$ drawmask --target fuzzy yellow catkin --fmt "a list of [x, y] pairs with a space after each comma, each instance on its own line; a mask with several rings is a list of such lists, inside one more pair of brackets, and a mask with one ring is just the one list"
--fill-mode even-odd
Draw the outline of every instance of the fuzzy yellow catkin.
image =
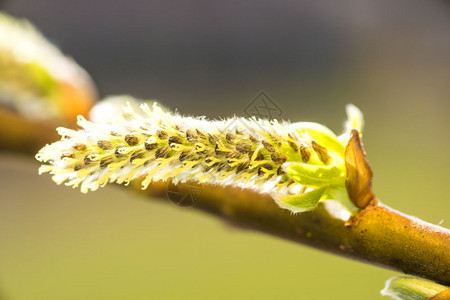
[[150, 182], [160, 180], [171, 180], [176, 183], [190, 180], [194, 181], [256, 189], [261, 192], [302, 193], [312, 189], [294, 180], [285, 173], [284, 167], [291, 162], [314, 166], [342, 165], [342, 152], [331, 151], [312, 138], [308, 133], [301, 131], [292, 123], [255, 119], [233, 118], [217, 121], [211, 121], [201, 117], [186, 117], [165, 110], [155, 103], [151, 107], [146, 104], [141, 104], [141, 111], [137, 111], [130, 105], [123, 107], [122, 115], [112, 118], [108, 123], [92, 123], [79, 115], [78, 124], [83, 130], [73, 130], [65, 128], [56, 129], [63, 139], [42, 148], [35, 157], [44, 164], [39, 169], [40, 173], [51, 172], [56, 183], [75, 187], [80, 186], [82, 192], [98, 189], [109, 182], [128, 183], [135, 178], [143, 178], [143, 188], [147, 187]]

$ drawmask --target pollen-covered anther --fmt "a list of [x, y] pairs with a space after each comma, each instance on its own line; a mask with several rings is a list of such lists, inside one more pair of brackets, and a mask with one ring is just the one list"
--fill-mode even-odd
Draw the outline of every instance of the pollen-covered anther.
[[125, 148], [123, 146], [119, 146], [115, 149], [114, 154], [117, 157], [115, 158], [119, 158], [123, 157], [123, 155]]
[[85, 166], [86, 166], [90, 165], [91, 161], [90, 157], [88, 156], [90, 155], [86, 155], [83, 159], [83, 162]]
[[293, 142], [295, 141], [288, 140], [288, 143], [290, 147], [295, 151], [293, 152], [297, 152], [299, 151], [299, 147], [298, 147], [297, 143]]
[[147, 141], [147, 142], [144, 143], [144, 146], [147, 151], [151, 151], [156, 149], [158, 146], [158, 144], [156, 143], [152, 143]]
[[271, 154], [271, 158], [274, 163], [278, 165], [280, 165], [284, 164], [287, 160], [287, 156], [276, 152]]
[[252, 135], [249, 135], [249, 140], [255, 144], [259, 144], [261, 142], [259, 140]]
[[309, 161], [311, 154], [311, 153], [307, 146], [303, 144], [301, 144], [300, 147], [300, 152], [302, 159], [303, 162], [306, 163]]
[[73, 145], [73, 148], [78, 151], [82, 151], [86, 150], [87, 146], [85, 144], [79, 143], [77, 143]]
[[139, 138], [136, 136], [132, 134], [127, 134], [125, 137], [125, 142], [130, 146], [134, 146], [138, 144], [139, 142]]
[[232, 133], [227, 133], [226, 136], [226, 141], [231, 144], [235, 140], [236, 136]]
[[261, 153], [261, 151], [255, 151], [253, 155], [252, 156], [251, 160], [254, 161], [260, 161], [264, 159], [264, 155], [265, 154]]
[[196, 142], [199, 137], [195, 129], [189, 128], [188, 130], [187, 128], [185, 135], [186, 133], [186, 138], [189, 142], [194, 143]]
[[240, 163], [236, 170], [236, 174], [238, 174], [245, 170], [247, 170], [249, 168], [250, 164], [249, 162], [245, 162], [241, 164]]
[[103, 150], [109, 150], [113, 148], [113, 144], [109, 141], [105, 140], [99, 140], [97, 143], [98, 147]]
[[168, 140], [169, 145], [172, 144], [182, 144], [183, 142], [182, 138], [177, 136], [171, 136]]
[[172, 136], [168, 139], [168, 143], [171, 148], [178, 151], [182, 151], [180, 150], [184, 147], [182, 145], [183, 143], [183, 139], [180, 137], [176, 136]]
[[282, 166], [281, 166], [279, 167], [278, 167], [277, 171], [277, 175], [281, 175], [285, 174], [285, 171], [284, 171]]
[[328, 154], [328, 150], [324, 147], [319, 144], [313, 140], [311, 143], [312, 146], [314, 150], [318, 155], [320, 160], [326, 165], [327, 165], [330, 159], [330, 155]]
[[218, 141], [218, 136], [214, 134], [208, 134], [208, 142], [213, 145], [215, 145]]
[[192, 152], [188, 151], [184, 151], [180, 153], [179, 157], [179, 161], [182, 162], [186, 161], [187, 164], [191, 159], [191, 163], [193, 159], [194, 160], [195, 160], [194, 155], [193, 156]]
[[167, 139], [168, 135], [165, 131], [161, 130], [157, 130], [156, 133], [156, 134], [160, 140], [164, 140]]
[[248, 153], [252, 152], [252, 146], [247, 143], [241, 142], [237, 144], [236, 144], [235, 148], [238, 152], [243, 153]]
[[171, 149], [168, 147], [162, 147], [164, 148], [159, 148], [155, 153], [155, 158], [167, 158], [169, 156]]
[[141, 159], [145, 157], [145, 153], [141, 150], [139, 150], [135, 152], [131, 155], [130, 160], [130, 162], [132, 162], [137, 159]]
[[265, 140], [263, 140], [262, 143], [265, 148], [270, 152], [275, 152], [276, 148], [272, 144]]
[[113, 158], [111, 157], [107, 157], [101, 160], [99, 165], [102, 169], [106, 168], [109, 164], [113, 162]]

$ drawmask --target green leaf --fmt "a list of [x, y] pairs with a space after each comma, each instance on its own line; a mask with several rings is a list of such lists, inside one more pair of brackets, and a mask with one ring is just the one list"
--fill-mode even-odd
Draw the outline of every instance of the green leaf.
[[345, 131], [349, 133], [352, 129], [356, 129], [357, 131], [361, 133], [363, 129], [364, 125], [364, 118], [362, 113], [359, 109], [359, 108], [352, 104], [347, 104], [346, 109], [347, 116], [347, 120], [345, 123]]
[[326, 188], [322, 188], [316, 189], [310, 192], [298, 195], [285, 195], [275, 194], [274, 197], [275, 200], [280, 207], [287, 209], [295, 213], [303, 212], [312, 210], [316, 207], [324, 192]]
[[285, 171], [287, 175], [297, 182], [303, 185], [317, 187], [321, 187], [333, 185], [341, 184], [343, 185], [344, 176], [344, 172], [339, 168], [335, 166], [329, 165], [328, 166], [312, 165], [304, 163], [286, 163], [285, 166]]
[[447, 299], [449, 287], [444, 286], [436, 283], [432, 281], [421, 278], [410, 276], [397, 276], [391, 278], [386, 282], [386, 286], [380, 293], [384, 296], [389, 296], [394, 299], [409, 300], [416, 300], [439, 299]]

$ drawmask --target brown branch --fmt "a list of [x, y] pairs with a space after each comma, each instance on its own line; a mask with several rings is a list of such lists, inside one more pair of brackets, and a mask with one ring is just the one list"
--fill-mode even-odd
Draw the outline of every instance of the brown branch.
[[56, 127], [62, 124], [55, 124], [48, 122], [42, 122], [35, 120], [30, 120], [20, 116], [16, 113], [0, 107], [0, 151], [8, 151], [26, 154], [29, 155], [35, 155], [37, 151], [45, 145], [60, 138], [55, 129]]

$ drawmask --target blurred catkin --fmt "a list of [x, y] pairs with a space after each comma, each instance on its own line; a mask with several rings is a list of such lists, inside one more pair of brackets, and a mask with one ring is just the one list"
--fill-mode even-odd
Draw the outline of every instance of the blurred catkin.
[[36, 120], [72, 120], [79, 114], [87, 114], [96, 98], [95, 88], [88, 74], [69, 57], [65, 56], [36, 30], [28, 21], [17, 19], [0, 12], [0, 105], [19, 114], [23, 117]]

